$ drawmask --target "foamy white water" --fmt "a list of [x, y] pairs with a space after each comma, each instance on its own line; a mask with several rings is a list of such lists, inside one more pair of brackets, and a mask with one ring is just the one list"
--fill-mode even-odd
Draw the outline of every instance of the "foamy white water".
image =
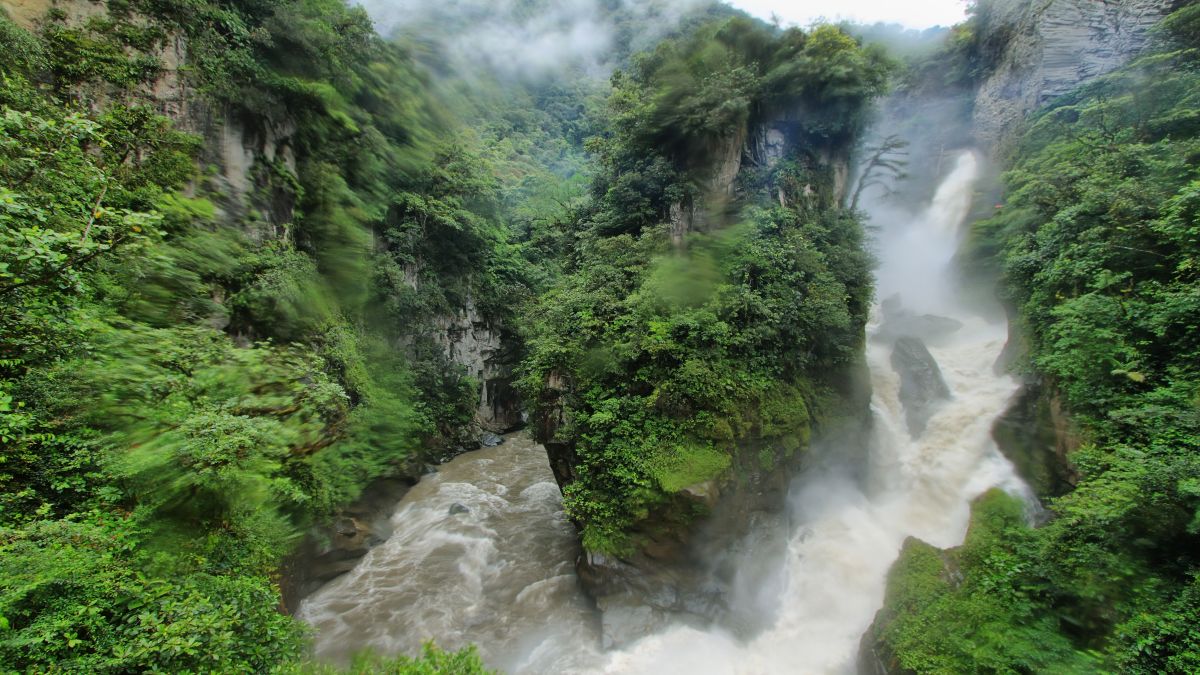
[[[1027, 492], [991, 439], [991, 427], [1019, 385], [991, 370], [1007, 339], [1006, 325], [988, 322], [962, 306], [949, 274], [977, 172], [975, 156], [964, 152], [927, 209], [916, 217], [880, 219], [878, 297], [899, 293], [907, 309], [958, 319], [964, 328], [929, 346], [952, 393], [916, 440], [909, 435], [899, 393], [899, 378], [890, 364], [891, 342], [869, 342], [867, 355], [873, 382], [873, 428], [867, 475], [844, 458], [864, 456], [854, 448], [827, 448], [791, 489], [792, 522], [797, 523], [779, 570], [738, 581], [732, 603], [741, 609], [775, 614], [772, 626], [746, 641], [719, 629], [671, 628], [618, 652], [600, 653], [596, 618], [575, 577], [576, 534], [564, 516], [543, 450], [520, 435], [508, 445], [458, 457], [408, 494], [392, 519], [397, 532], [351, 572], [304, 602], [299, 615], [317, 629], [317, 655], [337, 661], [366, 646], [385, 653], [414, 653], [427, 638], [448, 648], [477, 643], [488, 664], [512, 673], [636, 673], [671, 675], [788, 673], [820, 675], [854, 673], [860, 639], [883, 602], [886, 576], [906, 537], [915, 536], [942, 548], [960, 544], [966, 532], [970, 501], [992, 487]], [[880, 329], [881, 312], [877, 307], [869, 331]], [[448, 513], [456, 503], [468, 510], [453, 516]]]
[[[867, 485], [853, 479], [852, 468], [832, 457], [800, 478], [792, 489], [793, 519], [801, 524], [790, 541], [781, 608], [775, 625], [746, 643], [723, 633], [680, 628], [647, 638], [625, 651], [611, 655], [605, 672], [661, 675], [790, 673], [820, 675], [854, 673], [860, 640], [883, 601], [887, 573], [905, 539], [912, 535], [942, 548], [961, 544], [968, 526], [970, 501], [996, 485], [1021, 494], [1027, 491], [991, 438], [991, 427], [1019, 386], [1011, 377], [994, 375], [992, 366], [1005, 344], [1007, 329], [1003, 324], [991, 324], [961, 307], [947, 272], [958, 245], [959, 231], [969, 209], [978, 166], [972, 153], [963, 153], [928, 209], [910, 222], [881, 222], [881, 265], [878, 275], [878, 297], [900, 293], [906, 307], [963, 321], [963, 329], [929, 347], [954, 397], [933, 415], [921, 437], [910, 438], [899, 394], [899, 378], [890, 364], [891, 344], [869, 344], [868, 361], [872, 375], [874, 428]], [[877, 307], [870, 331], [879, 330], [880, 313]]]

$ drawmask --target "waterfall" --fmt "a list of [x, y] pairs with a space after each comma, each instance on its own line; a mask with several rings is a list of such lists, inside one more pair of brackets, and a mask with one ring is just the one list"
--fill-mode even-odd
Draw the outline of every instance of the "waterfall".
[[888, 319], [882, 302], [873, 309], [867, 355], [873, 383], [873, 428], [866, 471], [845, 458], [862, 458], [861, 448], [817, 447], [812, 467], [796, 480], [790, 494], [791, 531], [779, 560], [746, 562], [749, 577], [734, 584], [734, 611], [767, 616], [767, 628], [747, 639], [722, 630], [678, 626], [645, 638], [621, 651], [601, 654], [595, 616], [578, 587], [572, 566], [578, 547], [541, 449], [517, 436], [508, 445], [459, 457], [422, 482], [402, 501], [392, 520], [397, 532], [367, 556], [357, 568], [304, 602], [299, 615], [315, 627], [318, 656], [339, 661], [365, 646], [386, 653], [415, 652], [423, 640], [434, 639], [446, 649], [476, 643], [490, 666], [514, 673], [756, 674], [761, 673], [837, 674], [854, 672], [859, 641], [883, 602], [886, 576], [905, 539], [914, 536], [940, 547], [956, 546], [965, 536], [971, 500], [995, 485], [1018, 493], [1026, 490], [991, 439], [991, 426], [1018, 388], [1017, 381], [992, 371], [1007, 337], [1006, 325], [988, 321], [963, 303], [950, 273], [978, 169], [974, 154], [962, 153], [929, 205], [917, 216], [875, 215], [879, 246], [878, 298], [899, 294], [905, 318], [955, 328], [927, 344], [952, 395], [932, 412], [924, 431], [914, 437], [906, 424], [899, 377], [892, 366]]
[[[886, 575], [906, 538], [914, 536], [940, 547], [958, 546], [965, 536], [971, 500], [996, 485], [1021, 494], [1027, 491], [992, 441], [991, 427], [1019, 386], [1011, 377], [994, 375], [993, 364], [1005, 345], [1007, 326], [989, 322], [962, 305], [949, 274], [978, 169], [975, 155], [964, 152], [928, 207], [914, 218], [878, 221], [880, 257], [876, 295], [885, 299], [898, 292], [910, 312], [931, 312], [962, 323], [962, 328], [928, 345], [953, 396], [935, 411], [923, 433], [913, 439], [905, 423], [898, 376], [890, 363], [891, 343], [872, 339], [867, 355], [872, 376], [874, 428], [867, 481], [856, 480], [854, 468], [836, 460], [839, 455], [860, 456], [843, 448], [825, 449], [829, 455], [797, 480], [790, 494], [794, 530], [779, 584], [775, 625], [746, 642], [724, 632], [677, 628], [643, 640], [627, 650], [610, 655], [605, 672], [663, 675], [705, 673], [756, 673], [837, 674], [854, 672], [859, 642], [883, 602]], [[879, 335], [883, 322], [883, 309], [876, 305], [868, 331]]]

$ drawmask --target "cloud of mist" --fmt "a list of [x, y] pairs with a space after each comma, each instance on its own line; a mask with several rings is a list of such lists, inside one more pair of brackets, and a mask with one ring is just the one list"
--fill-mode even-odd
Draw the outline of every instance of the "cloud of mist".
[[574, 68], [594, 72], [608, 69], [614, 49], [626, 41], [633, 49], [645, 48], [674, 28], [688, 12], [703, 5], [712, 4], [712, 0], [358, 0], [373, 18], [380, 33], [386, 35], [400, 33], [421, 40], [430, 40], [446, 49], [448, 56], [468, 65], [486, 65], [501, 75], [539, 77]]

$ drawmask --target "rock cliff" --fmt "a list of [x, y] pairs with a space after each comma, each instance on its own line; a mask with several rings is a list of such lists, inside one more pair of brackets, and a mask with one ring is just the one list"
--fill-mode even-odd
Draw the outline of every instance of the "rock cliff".
[[521, 427], [524, 419], [520, 399], [512, 385], [512, 368], [516, 361], [511, 338], [507, 339], [502, 325], [484, 315], [469, 298], [457, 312], [436, 317], [427, 333], [439, 344], [448, 360], [465, 368], [467, 374], [479, 384], [479, 398], [475, 421], [481, 429], [494, 433], [503, 433]]
[[980, 86], [975, 102], [974, 123], [977, 140], [988, 148], [1002, 148], [1028, 114], [1080, 85], [1122, 66], [1143, 49], [1151, 39], [1151, 28], [1164, 17], [1174, 3], [1170, 0], [1055, 0], [1036, 2], [1011, 0], [995, 4], [994, 15], [983, 29], [1007, 36], [992, 72]]

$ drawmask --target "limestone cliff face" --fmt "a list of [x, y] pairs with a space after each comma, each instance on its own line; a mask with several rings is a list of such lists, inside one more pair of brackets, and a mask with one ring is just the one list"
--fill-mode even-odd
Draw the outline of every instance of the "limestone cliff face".
[[[722, 224], [728, 205], [737, 197], [739, 177], [746, 168], [772, 168], [798, 148], [799, 112], [784, 112], [761, 124], [742, 127], [722, 138], [711, 142], [704, 153], [707, 161], [699, 184], [704, 193], [699, 199], [686, 198], [671, 205], [668, 213], [673, 244], [679, 248], [688, 232], [704, 232]], [[851, 148], [847, 145], [835, 144], [829, 147], [808, 147], [803, 149], [814, 168], [829, 173], [831, 202], [836, 205], [844, 202], [848, 191], [851, 163]], [[792, 198], [811, 199], [818, 194], [811, 184], [803, 193]], [[779, 199], [782, 205], [787, 205], [787, 197], [781, 189]]]
[[448, 360], [464, 367], [468, 375], [479, 383], [479, 401], [475, 421], [484, 430], [501, 433], [515, 429], [523, 423], [523, 415], [519, 398], [512, 386], [512, 367], [516, 361], [511, 342], [506, 340], [502, 325], [485, 317], [469, 298], [463, 307], [454, 313], [440, 316], [434, 319], [429, 334], [442, 348]]
[[975, 101], [974, 124], [978, 141], [988, 148], [1002, 148], [1029, 113], [1086, 82], [1119, 68], [1143, 49], [1151, 38], [1150, 29], [1172, 8], [1172, 0], [1013, 0], [998, 6], [996, 16], [988, 30], [1003, 31], [1009, 35], [994, 71], [981, 85]]

